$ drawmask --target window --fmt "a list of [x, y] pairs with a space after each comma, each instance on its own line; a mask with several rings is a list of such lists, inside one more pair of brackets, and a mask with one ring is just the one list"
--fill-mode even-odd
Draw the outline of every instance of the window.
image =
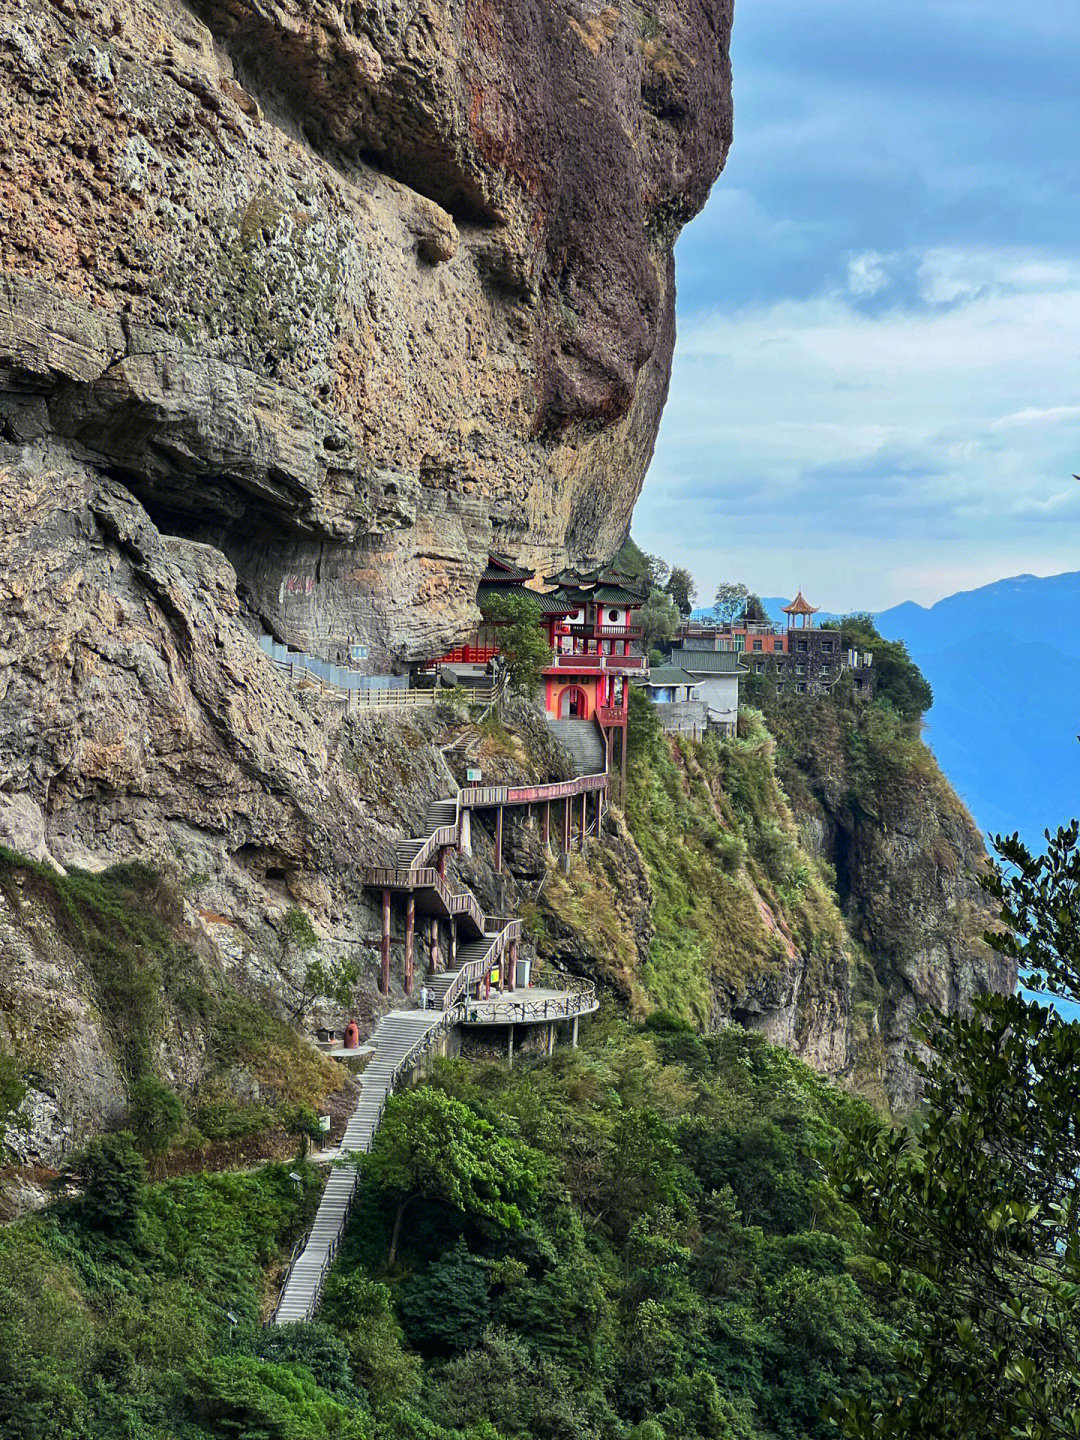
[[805, 682], [798, 682], [796, 687], [797, 692], [802, 693], [806, 693], [807, 687]]
[[833, 650], [833, 640], [822, 640], [821, 647], [822, 652], [831, 654]]
[[753, 650], [756, 652], [762, 652], [764, 647], [763, 640], [759, 639], [754, 639], [752, 643]]
[[806, 672], [806, 668], [804, 664], [797, 664], [795, 667], [795, 671], [796, 675], [804, 675]]
[[783, 681], [778, 681], [776, 687], [777, 693], [781, 693], [785, 689], [785, 685]]
[[620, 611], [614, 609], [609, 610], [608, 619], [611, 624], [617, 624], [620, 619]]
[[797, 642], [797, 650], [804, 653], [808, 651], [808, 641], [805, 639], [799, 639]]
[[764, 661], [757, 661], [755, 664], [755, 673], [759, 674], [763, 674], [765, 670], [765, 665]]

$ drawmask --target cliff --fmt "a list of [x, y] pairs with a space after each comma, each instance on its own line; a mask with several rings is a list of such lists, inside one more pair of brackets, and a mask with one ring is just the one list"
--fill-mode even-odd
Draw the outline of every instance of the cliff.
[[608, 558], [624, 537], [654, 441], [667, 386], [674, 332], [672, 247], [679, 229], [702, 205], [730, 143], [729, 0], [598, 7], [575, 0], [342, 5], [326, 0], [276, 6], [257, 0], [133, 0], [7, 4], [0, 25], [0, 465], [110, 477], [139, 499], [162, 533], [212, 544], [230, 560], [250, 610], [282, 639], [335, 660], [350, 645], [365, 645], [373, 671], [446, 647], [472, 621], [477, 578], [491, 548], [547, 568]]
[[996, 911], [977, 883], [987, 861], [980, 835], [912, 725], [884, 707], [803, 698], [741, 715], [738, 738], [697, 741], [663, 736], [647, 703], [634, 704], [627, 828], [613, 823], [605, 847], [569, 877], [552, 877], [535, 927], [540, 951], [567, 965], [596, 972], [640, 1014], [659, 1007], [705, 1033], [733, 1024], [759, 1033], [880, 1104], [906, 1111], [918, 1097], [908, 1061], [912, 1021], [927, 1007], [956, 1011], [987, 990], [1012, 990], [1016, 971], [981, 940]]

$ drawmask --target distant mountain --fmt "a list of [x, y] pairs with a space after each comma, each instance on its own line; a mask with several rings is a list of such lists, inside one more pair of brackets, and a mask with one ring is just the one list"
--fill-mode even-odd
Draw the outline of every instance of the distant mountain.
[[1080, 625], [1080, 573], [1072, 572], [1051, 577], [1017, 576], [948, 597], [927, 608], [907, 601], [875, 617], [884, 637], [904, 640], [933, 687], [936, 702], [927, 717], [927, 738], [946, 773], [984, 831], [1018, 831], [1029, 843], [1038, 844], [1046, 827], [1055, 827], [1080, 812]]
[[[932, 685], [936, 702], [926, 718], [926, 737], [944, 770], [984, 832], [1019, 832], [1029, 844], [1040, 845], [1044, 828], [1053, 828], [1080, 813], [1080, 596], [1080, 571], [1048, 577], [1016, 576], [948, 597], [927, 608], [909, 601], [875, 615], [883, 637], [903, 640]], [[767, 614], [781, 622], [786, 597], [763, 598]], [[819, 622], [835, 616], [822, 609]]]

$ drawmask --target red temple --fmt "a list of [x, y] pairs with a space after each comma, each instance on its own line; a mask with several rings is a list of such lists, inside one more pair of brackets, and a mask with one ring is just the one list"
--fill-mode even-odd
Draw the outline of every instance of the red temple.
[[[552, 663], [544, 670], [544, 705], [552, 721], [580, 721], [600, 728], [608, 772], [618, 767], [625, 778], [625, 743], [630, 675], [646, 672], [649, 664], [638, 648], [641, 636], [637, 613], [646, 598], [637, 581], [617, 572], [603, 569], [587, 572], [564, 571], [538, 580], [534, 573], [493, 555], [479, 583], [477, 601], [483, 618], [487, 599], [514, 592], [526, 592], [540, 607], [543, 625], [553, 652]], [[499, 623], [484, 618], [467, 642], [432, 662], [436, 666], [465, 667], [487, 666], [499, 652]]]

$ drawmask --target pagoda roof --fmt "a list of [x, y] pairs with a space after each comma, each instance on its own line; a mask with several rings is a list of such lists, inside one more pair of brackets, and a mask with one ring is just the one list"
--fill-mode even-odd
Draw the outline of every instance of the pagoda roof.
[[521, 567], [506, 559], [495, 555], [489, 555], [487, 566], [481, 577], [481, 583], [490, 582], [522, 582], [534, 578], [535, 572]]
[[808, 603], [800, 589], [794, 601], [782, 608], [783, 613], [791, 615], [810, 615], [818, 613], [819, 607], [813, 607]]
[[575, 603], [567, 600], [558, 593], [544, 593], [525, 586], [521, 583], [504, 580], [491, 581], [486, 579], [481, 582], [482, 587], [478, 595], [478, 603], [482, 612], [485, 599], [498, 596], [516, 596], [525, 595], [536, 601], [542, 614], [567, 615], [577, 608]]

